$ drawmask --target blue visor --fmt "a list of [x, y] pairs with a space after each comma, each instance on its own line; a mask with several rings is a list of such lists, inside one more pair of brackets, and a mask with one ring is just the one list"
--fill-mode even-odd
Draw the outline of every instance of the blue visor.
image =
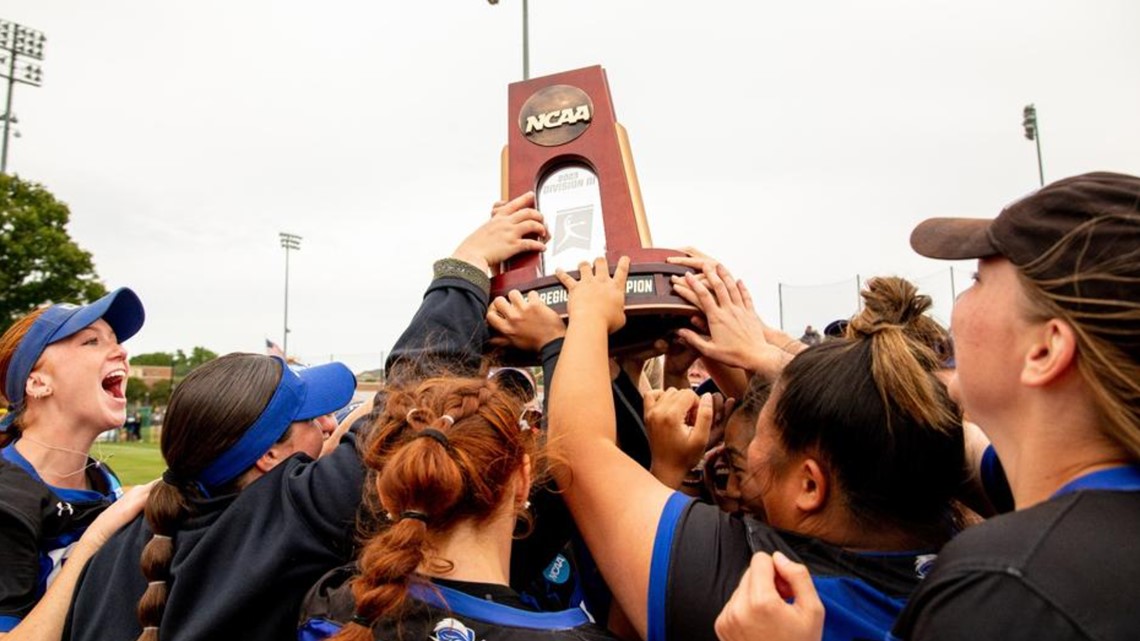
[[47, 346], [67, 338], [101, 319], [110, 325], [120, 343], [135, 335], [144, 323], [145, 313], [141, 302], [135, 293], [127, 288], [120, 288], [88, 305], [56, 304], [45, 309], [35, 320], [17, 347], [8, 368], [5, 389], [5, 393], [10, 405], [9, 413], [0, 421], [0, 432], [5, 432], [23, 407], [26, 382], [40, 357]]
[[293, 422], [309, 420], [337, 411], [349, 403], [355, 391], [356, 378], [345, 365], [336, 362], [310, 367], [295, 373], [280, 357], [275, 357], [282, 369], [282, 377], [269, 403], [258, 418], [232, 447], [221, 454], [198, 475], [196, 480], [210, 491], [231, 481], [248, 469], [277, 442]]

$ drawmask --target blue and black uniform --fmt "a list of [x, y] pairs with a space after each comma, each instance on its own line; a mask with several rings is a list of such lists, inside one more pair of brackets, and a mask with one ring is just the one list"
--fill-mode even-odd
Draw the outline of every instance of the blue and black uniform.
[[89, 458], [85, 472], [90, 491], [54, 487], [45, 483], [28, 460], [23, 457], [12, 442], [0, 452], [0, 540], [0, 632], [9, 632], [31, 611], [65, 561], [72, 546], [97, 516], [122, 494], [120, 480], [104, 465]]
[[[306, 591], [327, 571], [349, 562], [355, 554], [356, 514], [362, 503], [364, 473], [355, 433], [349, 432], [332, 454], [315, 461], [303, 454], [296, 454], [238, 493], [194, 500], [192, 514], [174, 535], [174, 554], [161, 626], [163, 641], [181, 641], [229, 638], [249, 641], [294, 638], [297, 612]], [[140, 517], [114, 536], [93, 558], [79, 582], [63, 638], [77, 640], [134, 639], [142, 632], [136, 615], [137, 603], [148, 585], [140, 569], [141, 552], [152, 536], [146, 521]], [[450, 359], [469, 364], [486, 339], [485, 316], [488, 293], [484, 288], [452, 272], [441, 274], [438, 270], [411, 325], [394, 347], [389, 366], [434, 355], [437, 363]]]
[[1055, 639], [1083, 639], [1103, 641], [1135, 640], [1140, 634], [1140, 610], [1137, 606], [1140, 554], [1140, 466], [1124, 466], [1097, 472], [1074, 480], [1048, 500], [1027, 509], [995, 517], [962, 533], [944, 548], [932, 572], [916, 592], [892, 631], [892, 639], [919, 641], [931, 639], [973, 641], [992, 638], [1007, 641]]
[[[248, 640], [289, 638], [293, 632], [293, 617], [307, 588], [322, 574], [351, 558], [355, 519], [364, 477], [354, 435], [348, 434], [334, 452], [317, 462], [302, 453], [289, 458], [240, 492], [213, 498], [187, 498], [194, 503], [192, 513], [175, 535], [169, 592], [162, 619], [162, 636], [165, 641], [227, 638]], [[109, 540], [90, 562], [77, 588], [63, 638], [72, 640], [135, 639], [142, 632], [135, 609], [148, 584], [140, 567], [141, 552], [153, 536], [145, 519], [138, 518]]]
[[808, 567], [826, 610], [823, 640], [884, 639], [910, 595], [935, 559], [933, 551], [878, 553], [855, 553], [811, 537], [778, 530], [753, 518], [732, 516], [709, 504], [699, 502], [677, 492], [668, 501], [659, 521], [651, 563], [648, 602], [648, 641], [716, 641], [713, 624], [749, 566], [754, 552], [779, 552]]
[[[406, 614], [398, 620], [378, 621], [373, 630], [375, 639], [445, 639], [491, 641], [531, 641], [535, 639], [547, 639], [551, 641], [615, 641], [615, 637], [596, 624], [584, 609], [576, 608], [552, 612], [536, 612], [525, 600], [507, 586], [435, 579], [432, 586], [415, 585], [411, 588], [412, 604]], [[332, 636], [353, 618], [355, 603], [348, 581], [356, 571], [354, 566], [347, 566], [328, 573], [309, 593], [302, 608], [298, 638], [302, 641], [315, 641]]]

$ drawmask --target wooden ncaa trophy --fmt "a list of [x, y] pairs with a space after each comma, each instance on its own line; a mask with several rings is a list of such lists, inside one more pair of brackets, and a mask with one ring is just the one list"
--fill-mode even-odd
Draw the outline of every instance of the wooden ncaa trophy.
[[579, 264], [604, 254], [612, 268], [621, 256], [629, 256], [631, 261], [626, 297], [627, 325], [611, 338], [611, 349], [619, 353], [643, 350], [678, 327], [685, 326], [698, 310], [673, 292], [670, 278], [692, 270], [664, 262], [667, 257], [684, 255], [678, 251], [653, 248], [626, 131], [616, 120], [606, 75], [600, 65], [510, 84], [509, 89], [509, 135], [502, 161], [502, 199], [508, 200], [532, 189], [551, 235], [545, 251], [519, 254], [503, 264], [492, 281], [491, 296], [505, 295], [511, 290], [536, 291], [551, 308], [566, 317], [566, 292], [553, 274], [559, 267], [577, 277]]

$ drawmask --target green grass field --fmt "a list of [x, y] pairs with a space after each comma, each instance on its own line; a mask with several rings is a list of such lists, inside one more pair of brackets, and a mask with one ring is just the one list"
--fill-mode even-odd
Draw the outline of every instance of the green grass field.
[[124, 486], [136, 485], [158, 478], [166, 467], [161, 455], [158, 444], [149, 442], [148, 434], [144, 430], [142, 442], [96, 442], [91, 451], [92, 457], [104, 461], [117, 474]]

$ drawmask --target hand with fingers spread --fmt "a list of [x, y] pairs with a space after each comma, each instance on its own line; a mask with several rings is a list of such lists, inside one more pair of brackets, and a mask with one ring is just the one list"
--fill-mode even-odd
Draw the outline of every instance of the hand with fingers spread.
[[700, 397], [688, 387], [681, 389], [653, 390], [643, 396], [645, 426], [648, 433], [651, 453], [651, 473], [666, 486], [676, 489], [680, 487], [687, 473], [698, 464], [705, 450], [714, 415], [712, 394], [706, 394]]
[[[683, 248], [687, 256], [670, 257], [666, 260], [670, 263], [688, 267], [695, 269], [694, 276], [708, 288], [712, 287], [705, 273], [714, 272], [721, 275], [726, 283], [735, 283], [742, 293], [742, 298], [748, 300], [748, 306], [752, 307], [751, 298], [742, 280], [735, 280], [725, 266], [716, 259], [693, 248]], [[777, 328], [762, 323], [765, 340], [774, 345], [793, 355], [808, 346]], [[698, 329], [705, 330], [704, 319], [694, 319], [694, 324]]]
[[567, 290], [568, 297], [567, 306], [571, 323], [578, 322], [582, 319], [598, 319], [604, 321], [610, 335], [625, 325], [624, 309], [626, 286], [629, 268], [629, 257], [620, 258], [614, 274], [610, 276], [608, 263], [604, 257], [598, 257], [592, 265], [586, 261], [579, 265], [579, 280], [575, 279], [561, 269], [556, 270], [556, 277]]
[[748, 641], [761, 638], [767, 641], [819, 641], [822, 637], [825, 612], [807, 568], [790, 560], [779, 551], [771, 555], [760, 552], [755, 554], [739, 585], [716, 620], [714, 628], [719, 641]]
[[522, 252], [543, 251], [548, 235], [542, 214], [534, 209], [535, 199], [533, 192], [528, 192], [512, 200], [496, 202], [492, 210], [491, 218], [468, 236], [451, 256], [468, 263], [484, 271]]
[[765, 325], [755, 312], [751, 297], [742, 282], [735, 280], [724, 267], [713, 262], [704, 262], [703, 281], [692, 274], [673, 278], [674, 291], [700, 309], [705, 314], [708, 336], [703, 336], [689, 329], [678, 330], [678, 336], [705, 356], [730, 366], [741, 368], [773, 380], [790, 358], [790, 354], [779, 347], [768, 342], [765, 337]]
[[490, 304], [486, 317], [488, 325], [498, 334], [490, 340], [492, 344], [498, 346], [509, 346], [522, 351], [537, 353], [546, 345], [552, 341], [565, 336], [566, 327], [559, 314], [550, 308], [534, 290], [524, 297], [518, 290], [511, 290], [507, 297], [499, 296]]

